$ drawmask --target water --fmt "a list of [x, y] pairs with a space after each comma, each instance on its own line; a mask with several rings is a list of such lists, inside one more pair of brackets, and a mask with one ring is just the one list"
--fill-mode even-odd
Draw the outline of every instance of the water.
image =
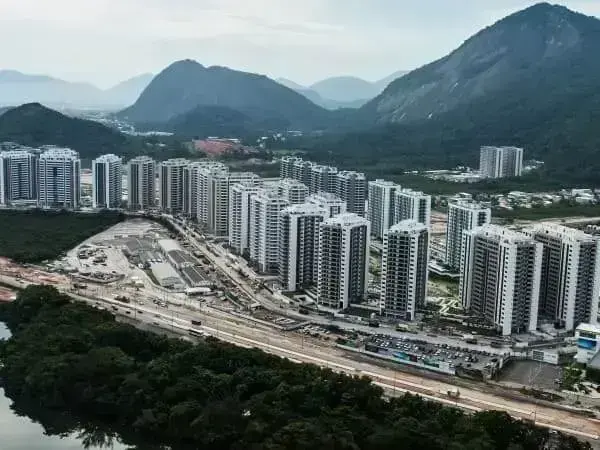
[[[81, 433], [72, 433], [64, 437], [56, 436], [50, 436], [45, 433], [43, 426], [38, 423], [33, 422], [30, 418], [17, 415], [10, 407], [13, 402], [4, 395], [4, 390], [0, 387], [0, 449], [5, 450], [76, 450], [87, 449], [91, 450], [102, 449], [121, 450], [129, 447], [117, 442], [110, 445], [96, 445], [85, 443]], [[0, 322], [0, 339], [4, 339], [9, 337], [10, 333], [4, 324]]]

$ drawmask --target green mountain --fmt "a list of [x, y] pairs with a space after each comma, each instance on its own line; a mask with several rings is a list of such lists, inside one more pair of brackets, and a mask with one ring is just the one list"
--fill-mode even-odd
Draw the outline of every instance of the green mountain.
[[249, 116], [253, 121], [261, 122], [273, 120], [283, 121], [288, 128], [310, 128], [317, 127], [330, 120], [330, 112], [316, 105], [298, 93], [262, 75], [237, 71], [223, 67], [205, 67], [196, 61], [184, 60], [172, 64], [157, 75], [143, 92], [135, 104], [119, 113], [120, 116], [135, 123], [166, 123], [178, 116], [188, 113], [201, 106], [225, 107]]
[[330, 138], [316, 144], [316, 148], [336, 160], [367, 166], [378, 166], [397, 173], [400, 169], [446, 167], [462, 163], [477, 167], [480, 145], [516, 145], [524, 147], [526, 159], [536, 158], [545, 161], [544, 175], [565, 182], [600, 182], [600, 76], [600, 20], [544, 3], [516, 13], [479, 32], [446, 57], [414, 71], [391, 83], [383, 93], [359, 110], [362, 120], [370, 120], [377, 125], [370, 130]]
[[11, 141], [30, 146], [49, 145], [53, 144], [72, 148], [78, 151], [82, 158], [90, 158], [105, 153], [124, 153], [128, 147], [129, 141], [124, 135], [97, 122], [69, 117], [36, 103], [29, 103], [10, 109], [0, 116], [0, 141]]
[[[393, 82], [377, 97], [363, 107], [380, 122], [406, 123], [431, 118], [479, 100], [494, 99], [510, 88], [518, 90], [510, 97], [520, 96], [524, 102], [538, 102], [540, 91], [536, 83], [542, 82], [552, 90], [543, 92], [545, 96], [562, 95], [564, 90], [578, 92], [596, 80], [600, 61], [597, 56], [600, 49], [600, 20], [570, 11], [565, 7], [540, 3], [503, 19], [473, 36], [457, 49], [445, 57], [411, 72]], [[552, 77], [552, 84], [544, 82], [547, 77]]]

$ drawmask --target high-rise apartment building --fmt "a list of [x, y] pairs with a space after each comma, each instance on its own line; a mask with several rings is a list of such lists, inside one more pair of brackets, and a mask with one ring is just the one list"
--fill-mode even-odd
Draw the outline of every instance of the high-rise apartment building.
[[184, 174], [185, 168], [191, 163], [187, 160], [182, 158], [176, 158], [160, 162], [158, 169], [159, 195], [159, 205], [162, 210], [168, 213], [173, 214], [182, 213], [184, 208]]
[[306, 198], [306, 202], [316, 205], [320, 207], [325, 208], [328, 213], [328, 218], [347, 212], [346, 206], [346, 202], [334, 194], [325, 192], [321, 192], [319, 193], [310, 195]]
[[498, 226], [488, 224], [465, 232], [464, 237], [460, 271], [461, 275], [459, 287], [464, 308], [470, 311], [475, 316], [495, 326], [504, 335], [534, 331], [537, 327], [539, 290], [542, 262], [542, 245], [527, 235]]
[[516, 147], [506, 147], [484, 146], [480, 150], [480, 175], [486, 178], [499, 178], [521, 176], [523, 167], [523, 149]]
[[276, 193], [278, 192], [268, 189], [261, 189], [259, 192], [251, 196], [250, 203], [249, 255], [251, 260], [257, 265], [260, 272], [277, 274], [279, 261], [279, 212], [289, 205], [288, 201]]
[[320, 226], [319, 241], [317, 294], [317, 302], [321, 306], [338, 310], [346, 308], [352, 303], [363, 301], [367, 291], [368, 280], [370, 224], [367, 219], [352, 213], [345, 213], [323, 221]]
[[431, 196], [418, 191], [414, 191], [410, 189], [400, 189], [395, 191], [394, 210], [394, 223], [398, 223], [404, 220], [414, 220], [427, 226], [430, 227], [431, 219]]
[[252, 183], [259, 184], [260, 178], [257, 174], [246, 172], [217, 172], [209, 175], [208, 182], [208, 219], [207, 226], [209, 232], [217, 237], [227, 237], [229, 232], [230, 220], [229, 214], [230, 210], [230, 187], [239, 183]]
[[120, 208], [122, 200], [122, 162], [121, 158], [113, 154], [106, 154], [97, 158], [92, 161], [92, 204], [93, 208]]
[[309, 187], [310, 193], [326, 192], [335, 193], [336, 179], [338, 171], [335, 167], [320, 165], [311, 165], [310, 170], [310, 182]]
[[37, 182], [37, 156], [30, 152], [25, 150], [11, 150], [0, 152], [0, 204], [5, 205], [10, 205], [16, 202], [30, 202], [37, 201], [38, 189]]
[[414, 220], [404, 220], [394, 225], [384, 233], [380, 295], [380, 308], [383, 315], [406, 320], [414, 320], [416, 311], [425, 305], [427, 288], [428, 272], [429, 234], [427, 226]]
[[258, 194], [262, 188], [257, 184], [253, 182], [244, 182], [233, 184], [230, 189], [229, 220], [229, 244], [234, 251], [241, 255], [247, 254], [249, 248], [250, 220], [250, 202], [253, 195]]
[[147, 156], [139, 156], [132, 159], [128, 162], [127, 178], [128, 198], [128, 207], [132, 210], [144, 210], [155, 207], [156, 203], [156, 168], [155, 161], [151, 158]]
[[304, 163], [303, 159], [299, 157], [289, 156], [283, 156], [280, 161], [280, 178], [285, 179], [291, 178], [302, 182], [302, 179], [296, 177], [296, 173], [295, 168], [300, 166]]
[[328, 213], [325, 209], [308, 203], [289, 206], [279, 213], [279, 258], [278, 271], [281, 284], [284, 290], [292, 292], [301, 290], [316, 284], [318, 271], [319, 237], [319, 225], [327, 218]]
[[188, 217], [193, 218], [197, 218], [198, 214], [199, 195], [200, 175], [200, 171], [206, 167], [205, 163], [201, 162], [191, 162], [184, 168], [183, 175], [183, 213]]
[[76, 151], [66, 148], [53, 147], [48, 149], [40, 155], [38, 162], [38, 205], [42, 208], [64, 208], [75, 209], [80, 206], [80, 196], [81, 164], [79, 155]]
[[224, 174], [228, 174], [229, 172], [228, 168], [222, 163], [214, 161], [208, 161], [203, 164], [204, 166], [198, 173], [198, 181], [197, 189], [198, 193], [197, 210], [197, 219], [200, 224], [208, 228], [209, 214], [209, 191], [210, 179], [214, 176], [220, 176]]
[[279, 195], [287, 199], [290, 204], [301, 204], [305, 202], [307, 197], [309, 193], [309, 190], [307, 186], [298, 180], [286, 178], [287, 179], [283, 179], [277, 183], [277, 190]]
[[580, 323], [596, 322], [598, 313], [598, 303], [600, 292], [600, 255], [598, 238], [575, 229], [568, 228], [559, 224], [541, 223], [526, 231], [532, 238], [543, 245], [543, 253], [541, 271], [541, 279], [539, 297], [539, 309], [540, 317], [557, 322], [568, 330], [572, 330]]
[[392, 226], [394, 221], [395, 207], [395, 192], [401, 188], [397, 184], [380, 179], [368, 183], [368, 210], [367, 217], [371, 223], [371, 231], [374, 237], [378, 239], [383, 239], [384, 232]]
[[446, 235], [446, 264], [453, 270], [457, 271], [460, 267], [463, 232], [471, 230], [475, 228], [491, 222], [491, 212], [490, 208], [485, 207], [478, 203], [469, 201], [457, 201], [448, 205], [448, 217]]
[[337, 174], [335, 180], [335, 194], [345, 201], [347, 206], [347, 211], [365, 217], [365, 206], [367, 194], [367, 180], [365, 174], [352, 171], [342, 171]]

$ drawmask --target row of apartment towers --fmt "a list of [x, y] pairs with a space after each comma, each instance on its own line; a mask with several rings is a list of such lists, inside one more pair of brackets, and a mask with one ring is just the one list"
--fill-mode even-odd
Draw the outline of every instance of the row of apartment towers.
[[[384, 180], [367, 182], [363, 174], [320, 165], [294, 157], [282, 158], [280, 180], [263, 179], [253, 173], [232, 172], [220, 162], [173, 159], [158, 163], [142, 155], [127, 163], [128, 207], [133, 210], [158, 209], [194, 218], [216, 237], [227, 239], [233, 250], [247, 257], [261, 272], [278, 274], [283, 290], [290, 291], [315, 289], [318, 303], [324, 307], [338, 310], [363, 301], [370, 294], [377, 298], [381, 314], [411, 320], [426, 301], [429, 253], [431, 197]], [[595, 322], [598, 309], [600, 256], [597, 239], [582, 232], [557, 225], [542, 224], [522, 232], [491, 225], [491, 209], [471, 201], [457, 201], [449, 205], [445, 261], [450, 268], [460, 272], [460, 290], [463, 306], [475, 315], [494, 325], [504, 334], [534, 330], [540, 318], [554, 321], [570, 330], [582, 322]], [[41, 154], [20, 150], [0, 152], [0, 199], [2, 204], [33, 200], [43, 207], [78, 207], [80, 192], [80, 162], [77, 153], [70, 149], [44, 148]], [[114, 155], [104, 155], [93, 161], [93, 205], [98, 208], [122, 206], [122, 160]], [[370, 239], [383, 240], [380, 281], [377, 286], [369, 286]]]

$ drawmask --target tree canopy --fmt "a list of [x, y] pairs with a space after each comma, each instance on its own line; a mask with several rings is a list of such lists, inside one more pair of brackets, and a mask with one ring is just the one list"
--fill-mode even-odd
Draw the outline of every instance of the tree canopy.
[[[28, 399], [45, 408], [62, 414], [68, 411], [112, 429], [125, 430], [135, 441], [166, 445], [174, 449], [231, 449], [300, 450], [333, 449], [337, 450], [466, 449], [542, 449], [551, 437], [547, 430], [513, 419], [505, 413], [490, 411], [471, 415], [410, 395], [388, 400], [384, 398], [382, 390], [365, 377], [351, 377], [311, 365], [299, 364], [253, 349], [243, 349], [212, 339], [202, 340], [195, 345], [181, 340], [159, 336], [116, 321], [111, 314], [74, 302], [50, 287], [36, 286], [23, 290], [14, 303], [0, 306], [0, 319], [6, 322], [14, 335], [0, 346], [0, 357], [4, 364], [0, 372], [7, 395], [16, 402]], [[586, 449], [589, 445], [562, 435], [556, 435], [561, 449]], [[98, 433], [92, 433], [90, 439], [98, 440]]]

